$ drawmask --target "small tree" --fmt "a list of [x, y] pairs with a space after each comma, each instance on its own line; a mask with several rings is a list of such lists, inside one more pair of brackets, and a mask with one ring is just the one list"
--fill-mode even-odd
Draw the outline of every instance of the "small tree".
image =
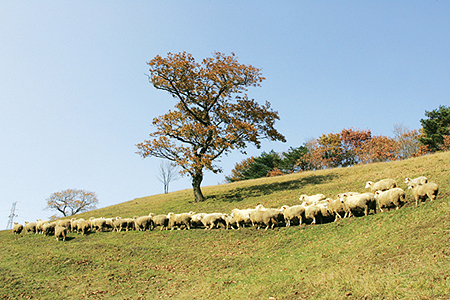
[[167, 194], [169, 190], [169, 183], [178, 179], [179, 177], [179, 173], [176, 169], [176, 165], [170, 162], [165, 161], [161, 161], [159, 168], [158, 180], [163, 183], [164, 189], [164, 193]]
[[252, 156], [240, 162], [235, 164], [235, 166], [231, 171], [231, 175], [229, 176], [225, 176], [225, 180], [229, 183], [237, 181], [245, 180], [246, 179], [244, 173], [250, 166], [255, 161], [255, 157]]
[[82, 190], [72, 189], [68, 189], [63, 191], [54, 193], [50, 195], [50, 197], [46, 199], [47, 203], [46, 209], [53, 210], [60, 212], [64, 217], [91, 210], [96, 208], [96, 204], [98, 203], [97, 195], [93, 192]]
[[417, 130], [410, 130], [406, 127], [401, 124], [394, 124], [394, 133], [395, 137], [394, 137], [398, 144], [399, 158], [402, 159], [406, 159], [417, 155], [420, 150], [419, 134]]
[[282, 160], [279, 167], [284, 173], [293, 173], [309, 169], [309, 165], [306, 163], [305, 159], [307, 156], [309, 160], [308, 150], [307, 147], [305, 145], [295, 148], [291, 147], [286, 151], [282, 153]]
[[450, 108], [442, 105], [438, 107], [440, 108], [430, 111], [425, 111], [426, 119], [420, 119], [423, 129], [423, 135], [419, 139], [422, 144], [428, 147], [432, 152], [436, 151], [443, 150], [445, 146], [444, 143], [445, 137], [450, 134], [448, 128], [450, 125]]

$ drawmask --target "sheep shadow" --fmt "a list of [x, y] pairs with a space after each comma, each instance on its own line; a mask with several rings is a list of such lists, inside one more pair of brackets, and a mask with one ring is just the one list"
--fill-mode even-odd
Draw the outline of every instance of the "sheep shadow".
[[280, 191], [289, 190], [297, 190], [303, 188], [308, 185], [312, 185], [321, 184], [332, 180], [339, 175], [331, 173], [326, 175], [313, 175], [299, 179], [287, 181], [280, 182], [276, 182], [264, 184], [258, 184], [246, 187], [240, 187], [223, 192], [210, 195], [206, 196], [206, 201], [219, 201], [232, 203], [233, 202], [240, 202], [247, 198], [252, 197], [257, 197], [269, 195], [276, 192]]
[[66, 236], [65, 241], [63, 242], [68, 242], [73, 240], [76, 238], [72, 236]]

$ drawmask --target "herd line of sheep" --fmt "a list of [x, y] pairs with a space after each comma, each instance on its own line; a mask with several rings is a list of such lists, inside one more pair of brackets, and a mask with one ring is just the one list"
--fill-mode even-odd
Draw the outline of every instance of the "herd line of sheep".
[[[147, 216], [128, 218], [91, 218], [87, 220], [82, 219], [60, 220], [52, 222], [39, 220], [31, 223], [27, 222], [23, 225], [15, 223], [13, 229], [13, 234], [18, 234], [22, 232], [48, 235], [52, 235], [64, 241], [68, 232], [76, 232], [84, 235], [89, 232], [106, 231], [152, 230], [158, 226], [161, 230], [165, 229], [202, 228], [206, 230], [220, 227], [236, 229], [251, 225], [259, 228], [264, 225], [266, 229], [284, 225], [288, 228], [292, 224], [311, 224], [322, 223], [349, 217], [367, 215], [372, 211], [376, 213], [378, 207], [381, 212], [394, 208], [399, 210], [406, 202], [404, 190], [398, 187], [396, 181], [392, 179], [384, 179], [377, 182], [368, 181], [365, 186], [372, 191], [367, 193], [347, 192], [338, 194], [335, 199], [329, 198], [322, 194], [311, 195], [300, 195], [300, 205], [288, 206], [284, 205], [280, 208], [266, 208], [261, 204], [251, 209], [233, 209], [230, 214], [220, 213], [198, 213], [192, 212], [177, 214], [171, 212], [166, 215], [156, 215], [151, 213]], [[429, 182], [426, 177], [422, 176], [414, 179], [406, 178], [405, 182], [412, 191], [416, 207], [420, 201], [435, 200], [439, 189], [437, 184]]]

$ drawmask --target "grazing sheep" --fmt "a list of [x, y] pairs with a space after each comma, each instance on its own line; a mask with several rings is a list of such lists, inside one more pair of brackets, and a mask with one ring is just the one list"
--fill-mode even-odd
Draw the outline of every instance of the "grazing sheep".
[[236, 221], [236, 222], [238, 229], [242, 226], [243, 227], [245, 227], [245, 224], [249, 224], [251, 223], [250, 218], [250, 213], [254, 212], [252, 211], [257, 211], [254, 209], [233, 209], [231, 215]]
[[[78, 220], [76, 218], [72, 218], [71, 221], [70, 231], [72, 232], [76, 232], [77, 230], [77, 224]], [[82, 220], [84, 219], [79, 219]]]
[[47, 221], [43, 221], [40, 219], [38, 219], [35, 223], [36, 228], [35, 231], [36, 234], [42, 234], [43, 232], [43, 230], [42, 225]]
[[255, 209], [233, 209], [231, 215], [236, 221], [236, 223], [239, 230], [240, 226], [245, 227], [245, 224], [250, 224], [251, 222], [250, 217], [250, 213], [251, 213], [255, 211], [266, 210], [266, 208], [261, 204], [260, 204], [255, 207]]
[[114, 223], [114, 219], [112, 218], [103, 218], [105, 221], [104, 229], [108, 230], [106, 231], [112, 230], [110, 231], [114, 231], [115, 228]]
[[328, 201], [325, 200], [315, 204], [319, 207], [321, 214], [320, 212], [320, 217], [321, 223], [328, 222], [330, 222], [335, 219], [335, 216], [333, 212], [329, 209], [328, 205]]
[[86, 220], [82, 219], [78, 219], [76, 223], [77, 227], [76, 231], [79, 233], [80, 232], [84, 235], [90, 230], [90, 226], [88, 222]]
[[67, 230], [66, 227], [61, 226], [57, 225], [54, 230], [54, 234], [56, 238], [56, 239], [58, 242], [61, 237], [64, 242], [67, 234]]
[[42, 225], [42, 233], [47, 236], [52, 235], [54, 235], [55, 231], [56, 223], [54, 222], [44, 222]]
[[195, 213], [196, 212], [183, 213], [179, 214], [175, 214], [172, 212], [167, 215], [168, 220], [169, 218], [169, 223], [168, 227], [170, 227], [172, 231], [176, 226], [179, 231], [183, 225], [184, 225], [188, 231], [191, 227], [191, 218]]
[[419, 200], [424, 201], [426, 201], [427, 197], [432, 201], [436, 199], [439, 189], [438, 185], [434, 183], [428, 182], [427, 184], [421, 185], [413, 184], [408, 187], [413, 190], [413, 194], [415, 201], [417, 207], [418, 205]]
[[[340, 199], [345, 193], [341, 193], [343, 194], [338, 194], [338, 199], [334, 199], [328, 198], [327, 200], [329, 212], [330, 211], [335, 217], [334, 223], [335, 222], [339, 219], [337, 218], [341, 218], [345, 217], [346, 213], [345, 207], [344, 203], [340, 201]], [[360, 194], [358, 193], [354, 193], [350, 192], [349, 194], [352, 196]]]
[[60, 220], [56, 221], [56, 225], [58, 226], [65, 227], [67, 230], [68, 231], [72, 228], [72, 224], [71, 226], [72, 221], [69, 219], [63, 219], [65, 220]]
[[374, 193], [365, 193], [357, 195], [348, 196], [344, 194], [340, 199], [340, 200], [344, 205], [346, 212], [345, 217], [349, 217], [357, 215], [363, 212], [366, 217], [372, 208], [376, 214], [376, 202], [374, 198]]
[[300, 196], [299, 201], [302, 203], [306, 203], [304, 204], [310, 205], [318, 202], [322, 200], [326, 199], [326, 196], [322, 194], [318, 194], [309, 196], [304, 194]]
[[383, 212], [383, 208], [387, 208], [387, 209], [395, 207], [398, 209], [404, 205], [406, 203], [405, 198], [405, 193], [403, 189], [399, 188], [395, 188], [385, 191], [376, 191], [374, 195], [374, 197], [377, 202], [381, 212]]
[[158, 215], [152, 218], [154, 223], [154, 227], [160, 226], [160, 231], [168, 228], [168, 220], [167, 215]]
[[202, 221], [201, 221], [206, 214], [207, 216], [207, 213], [195, 213], [197, 214], [193, 214], [191, 218], [191, 227], [196, 228], [202, 227], [203, 225]]
[[264, 230], [267, 230], [271, 224], [271, 229], [273, 229], [275, 225], [277, 225], [284, 222], [284, 218], [283, 213], [280, 209], [267, 209], [263, 214], [263, 222], [265, 226], [266, 224], [266, 229]]
[[309, 224], [313, 225], [317, 223], [317, 219], [321, 217], [321, 209], [315, 204], [307, 205], [304, 203], [301, 204], [305, 207], [305, 220], [308, 220], [312, 222]]
[[34, 222], [30, 222], [32, 223], [25, 221], [25, 232], [28, 233], [36, 233], [36, 223]]
[[154, 214], [150, 214], [149, 216], [145, 216], [139, 217], [134, 220], [136, 230], [141, 231], [139, 230], [146, 231], [147, 229], [152, 230], [154, 226], [153, 224], [152, 215], [154, 216]]
[[232, 226], [236, 225], [237, 227], [237, 223], [236, 220], [233, 216], [226, 214], [224, 214], [224, 219], [226, 224], [226, 228], [227, 230], [231, 227], [232, 230], [236, 229]]
[[131, 218], [127, 218], [123, 219], [119, 217], [116, 217], [113, 221], [113, 223], [115, 228], [119, 233], [123, 229], [127, 230], [125, 231], [132, 230], [135, 228], [135, 219]]
[[413, 184], [416, 185], [423, 185], [427, 183], [428, 181], [427, 177], [423, 176], [421, 176], [414, 179], [409, 178], [405, 178], [405, 183], [408, 184], [408, 187]]
[[91, 228], [91, 229], [95, 229], [98, 233], [98, 231], [102, 231], [102, 232], [106, 230], [107, 228], [106, 223], [106, 219], [102, 218], [98, 218], [90, 217], [88, 223], [90, 224]]
[[290, 227], [292, 219], [293, 220], [298, 220], [299, 224], [299, 227], [302, 223], [302, 219], [305, 213], [305, 206], [301, 205], [295, 205], [290, 207], [286, 205], [285, 205], [281, 207], [281, 208], [284, 218], [286, 222], [286, 227]]
[[218, 227], [219, 224], [224, 224], [222, 225], [226, 226], [225, 218], [223, 213], [213, 213], [209, 214], [206, 214], [201, 220], [201, 221], [205, 228], [205, 230], [209, 229], [213, 229], [216, 225]]
[[14, 225], [12, 229], [12, 233], [15, 234], [20, 234], [24, 228], [24, 226], [23, 225], [16, 222], [14, 222]]
[[284, 217], [282, 211], [279, 209], [265, 209], [263, 210], [256, 210], [251, 213], [250, 214], [250, 219], [253, 225], [253, 226], [258, 225], [257, 229], [259, 229], [262, 225], [266, 225], [265, 231], [269, 228], [270, 224], [272, 229], [273, 229], [276, 224], [283, 221]]
[[366, 182], [366, 184], [365, 188], [370, 188], [373, 193], [378, 190], [384, 191], [390, 189], [397, 187], [397, 184], [395, 180], [391, 179], [384, 179], [374, 183], [375, 182], [370, 181]]

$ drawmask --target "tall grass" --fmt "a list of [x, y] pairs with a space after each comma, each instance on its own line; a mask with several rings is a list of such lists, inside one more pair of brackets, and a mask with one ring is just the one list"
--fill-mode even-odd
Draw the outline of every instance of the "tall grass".
[[184, 299], [450, 299], [450, 206], [449, 202], [450, 164], [450, 153], [441, 153], [408, 160], [294, 174], [272, 178], [266, 178], [203, 188], [208, 201], [195, 204], [191, 190], [141, 198], [83, 214], [78, 217], [146, 215], [150, 212], [159, 213], [194, 211], [201, 212], [228, 212], [235, 208], [254, 207], [258, 202], [268, 207], [297, 204], [300, 194], [324, 193], [329, 196], [345, 191], [364, 191], [364, 182], [390, 177], [403, 184], [404, 178], [424, 175], [441, 186], [437, 201], [423, 203], [416, 209], [412, 204], [411, 192], [407, 191], [408, 205], [400, 210], [341, 220], [335, 223], [275, 229], [266, 231], [247, 228], [240, 230], [210, 230], [131, 232], [103, 232], [82, 236], [72, 233], [65, 242], [56, 242], [55, 238], [38, 235], [25, 235], [13, 236], [10, 231], [0, 231], [0, 298], [5, 299], [154, 299], [161, 298]]

